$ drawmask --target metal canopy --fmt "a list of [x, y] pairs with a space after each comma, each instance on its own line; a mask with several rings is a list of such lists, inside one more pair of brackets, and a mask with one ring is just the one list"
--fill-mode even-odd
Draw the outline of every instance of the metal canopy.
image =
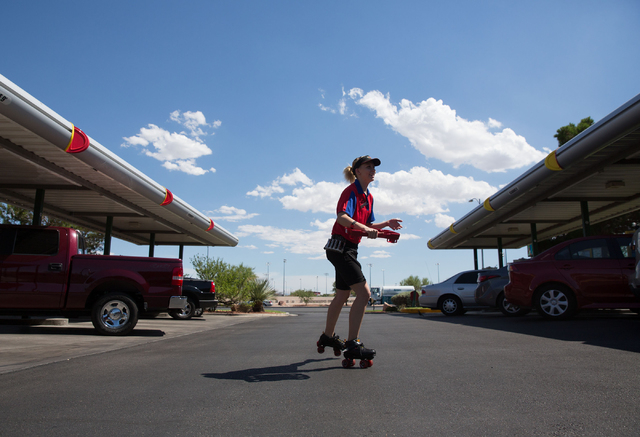
[[43, 213], [100, 232], [106, 232], [108, 217], [112, 220], [112, 236], [143, 246], [152, 242], [157, 245], [236, 246], [239, 239], [138, 170], [131, 166], [0, 74], [0, 201], [33, 210], [37, 191], [44, 194]]
[[640, 94], [553, 152], [549, 156], [502, 189], [430, 241], [427, 245], [432, 249], [519, 248], [532, 243], [532, 227], [538, 241], [583, 228], [583, 219], [595, 224], [640, 209]]

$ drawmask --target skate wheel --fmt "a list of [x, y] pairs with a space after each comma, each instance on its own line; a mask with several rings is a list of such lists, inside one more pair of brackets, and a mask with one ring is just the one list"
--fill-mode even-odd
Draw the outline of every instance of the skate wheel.
[[342, 366], [345, 368], [347, 368], [355, 366], [355, 360], [353, 359], [347, 359], [345, 358], [342, 362]]
[[324, 354], [325, 348], [325, 347], [318, 342], [317, 343], [317, 349], [318, 353], [322, 354], [323, 352]]
[[336, 348], [335, 350], [334, 348], [334, 355], [337, 356], [341, 356], [342, 352], [341, 350]]
[[362, 369], [366, 369], [368, 366], [368, 364], [366, 360], [361, 360], [360, 363], [360, 368]]
[[368, 367], [372, 367], [373, 363], [373, 362], [372, 360], [368, 360]]

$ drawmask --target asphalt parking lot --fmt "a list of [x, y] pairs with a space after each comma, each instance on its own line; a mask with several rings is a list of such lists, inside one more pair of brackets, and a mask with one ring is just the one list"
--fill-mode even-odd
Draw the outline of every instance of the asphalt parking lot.
[[[131, 337], [114, 338], [96, 336], [89, 322], [73, 322], [67, 327], [28, 327], [0, 326], [0, 393], [1, 435], [87, 435], [118, 427], [132, 435], [331, 435], [347, 433], [360, 435], [563, 436], [638, 435], [640, 392], [640, 340], [640, 317], [628, 312], [604, 312], [585, 314], [566, 322], [547, 321], [535, 315], [510, 320], [497, 313], [472, 313], [454, 318], [437, 314], [378, 314], [365, 316], [361, 337], [367, 346], [378, 350], [372, 369], [344, 369], [333, 353], [317, 354], [315, 343], [324, 323], [325, 308], [291, 308], [291, 316], [206, 316], [203, 320], [181, 321], [165, 318], [141, 321]], [[338, 324], [338, 334], [346, 331], [346, 313]]]

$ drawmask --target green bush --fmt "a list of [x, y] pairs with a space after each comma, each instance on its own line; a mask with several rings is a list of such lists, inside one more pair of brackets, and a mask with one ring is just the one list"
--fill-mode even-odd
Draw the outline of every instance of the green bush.
[[410, 304], [410, 292], [403, 292], [398, 294], [391, 297], [390, 300], [391, 303], [399, 308], [403, 308], [409, 306]]
[[237, 305], [237, 311], [239, 312], [246, 313], [251, 312], [252, 308], [252, 304], [250, 303], [243, 302], [238, 304]]

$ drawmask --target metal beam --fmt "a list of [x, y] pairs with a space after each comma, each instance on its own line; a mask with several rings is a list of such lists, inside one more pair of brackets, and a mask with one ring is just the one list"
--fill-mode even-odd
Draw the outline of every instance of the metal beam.
[[45, 190], [40, 188], [36, 189], [32, 223], [34, 226], [38, 226], [42, 224], [42, 215], [44, 206], [44, 202]]
[[113, 217], [111, 216], [107, 216], [105, 232], [104, 249], [103, 253], [106, 255], [110, 255], [111, 249], [111, 237], [113, 226]]

